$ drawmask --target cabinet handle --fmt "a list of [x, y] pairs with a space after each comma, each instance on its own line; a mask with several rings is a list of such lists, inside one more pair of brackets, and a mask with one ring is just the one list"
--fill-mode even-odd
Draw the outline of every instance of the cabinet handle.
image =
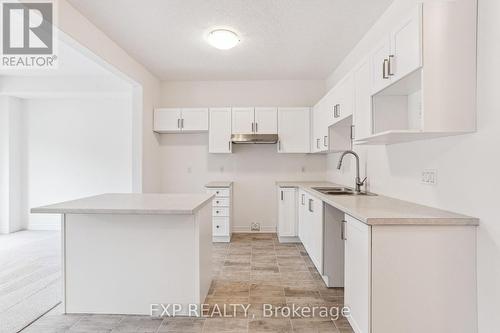
[[393, 55], [389, 55], [388, 60], [388, 70], [387, 72], [388, 76], [393, 76], [395, 75], [393, 69], [393, 61], [395, 56]]
[[316, 143], [317, 149], [321, 148], [319, 146], [319, 143], [320, 139], [318, 138], [316, 139], [317, 145]]
[[351, 125], [351, 140], [354, 140], [355, 138], [355, 125]]
[[184, 127], [184, 119], [181, 119], [181, 129], [185, 128]]
[[278, 151], [281, 151], [281, 142], [282, 141], [278, 140]]
[[219, 229], [221, 227], [218, 225], [216, 225], [216, 228]]
[[231, 151], [231, 141], [229, 141], [228, 144], [228, 151]]
[[308, 208], [310, 212], [314, 212], [313, 209], [312, 205], [313, 199], [309, 199], [309, 201]]
[[305, 205], [305, 194], [301, 194], [301, 204], [304, 205]]
[[255, 123], [255, 131], [257, 134], [258, 130], [258, 123]]
[[177, 125], [180, 130], [180, 119], [177, 119]]
[[341, 115], [340, 109], [341, 105], [340, 104], [336, 104], [334, 110], [334, 118], [336, 118], [340, 117], [340, 113]]
[[284, 196], [283, 191], [279, 191], [281, 192], [281, 200], [283, 201], [284, 200]]
[[343, 240], [347, 240], [346, 236], [346, 232], [344, 231], [346, 231], [345, 227], [347, 222], [346, 220], [342, 220], [341, 223], [341, 239]]
[[387, 70], [389, 62], [389, 60], [388, 59], [384, 59], [383, 64], [383, 79], [389, 79], [389, 76], [387, 74]]
[[252, 133], [255, 132], [255, 124], [256, 123], [252, 122]]
[[328, 146], [327, 141], [328, 136], [324, 136], [324, 141], [323, 139], [324, 143], [324, 146], [327, 147]]

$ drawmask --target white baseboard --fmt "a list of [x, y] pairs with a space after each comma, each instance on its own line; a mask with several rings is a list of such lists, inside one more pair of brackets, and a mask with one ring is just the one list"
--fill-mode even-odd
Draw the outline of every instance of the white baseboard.
[[261, 230], [259, 231], [252, 231], [250, 226], [233, 226], [232, 231], [234, 233], [276, 233], [276, 227], [274, 226], [261, 226]]
[[60, 229], [60, 223], [37, 223], [35, 224], [29, 224], [27, 230], [50, 231], [59, 231]]

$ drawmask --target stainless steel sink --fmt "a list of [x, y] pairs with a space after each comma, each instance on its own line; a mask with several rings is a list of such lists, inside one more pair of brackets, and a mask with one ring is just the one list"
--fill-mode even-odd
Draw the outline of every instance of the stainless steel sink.
[[372, 193], [366, 192], [356, 192], [354, 189], [346, 187], [313, 187], [313, 189], [321, 193], [328, 195], [363, 195], [374, 196], [377, 195]]

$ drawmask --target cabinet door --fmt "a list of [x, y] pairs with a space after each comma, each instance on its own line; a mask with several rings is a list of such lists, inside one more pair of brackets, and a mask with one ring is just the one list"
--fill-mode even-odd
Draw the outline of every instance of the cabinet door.
[[310, 108], [279, 108], [278, 113], [278, 135], [279, 139], [278, 146], [278, 152], [283, 153], [310, 153]]
[[277, 108], [273, 107], [255, 107], [255, 133], [262, 134], [277, 134], [278, 128], [277, 119], [278, 121], [277, 114]]
[[355, 97], [353, 121], [354, 125], [354, 138], [357, 139], [368, 137], [372, 134], [371, 111], [371, 92], [369, 80], [370, 76], [369, 61], [365, 61], [354, 71]]
[[310, 196], [308, 203], [308, 209], [311, 214], [309, 234], [310, 249], [308, 253], [311, 259], [315, 265], [319, 273], [323, 275], [323, 202], [317, 198]]
[[182, 131], [187, 132], [197, 132], [208, 131], [208, 108], [183, 108], [182, 111], [182, 118], [181, 123]]
[[279, 211], [278, 232], [279, 237], [297, 237], [297, 207], [296, 188], [284, 188], [280, 187], [278, 190]]
[[306, 231], [307, 223], [306, 225], [307, 215], [306, 204], [307, 200], [306, 198], [306, 194], [303, 190], [299, 190], [298, 193], [298, 235], [305, 248], [306, 238]]
[[232, 108], [232, 134], [254, 134], [254, 107], [248, 107], [246, 108]]
[[231, 108], [210, 108], [209, 127], [209, 153], [231, 153]]
[[345, 253], [344, 304], [350, 308], [351, 315], [348, 319], [355, 332], [370, 332], [371, 282], [371, 227], [347, 215], [345, 217], [345, 232], [344, 236], [345, 242]]
[[353, 114], [354, 94], [354, 82], [353, 75], [354, 74], [350, 73], [340, 82], [337, 88], [338, 92], [337, 103], [337, 109], [335, 113], [335, 118], [334, 122], [337, 122]]
[[389, 56], [391, 53], [391, 42], [389, 37], [387, 37], [377, 46], [373, 52], [370, 57], [371, 68], [371, 72], [372, 94], [376, 93], [386, 87], [390, 84], [391, 78], [388, 73], [389, 65]]
[[154, 131], [161, 133], [172, 133], [181, 131], [181, 109], [177, 108], [160, 108], [154, 110]]
[[392, 80], [398, 80], [422, 66], [422, 32], [422, 15], [421, 17], [422, 8], [419, 4], [415, 9], [410, 17], [403, 21], [391, 34], [391, 47], [392, 53], [390, 57], [389, 70], [389, 75], [393, 76]]
[[323, 137], [324, 133], [324, 126], [323, 121], [324, 123], [323, 101], [321, 101], [313, 107], [312, 112], [313, 124], [312, 128], [313, 134], [312, 133], [311, 152], [321, 152], [324, 148], [322, 144]]

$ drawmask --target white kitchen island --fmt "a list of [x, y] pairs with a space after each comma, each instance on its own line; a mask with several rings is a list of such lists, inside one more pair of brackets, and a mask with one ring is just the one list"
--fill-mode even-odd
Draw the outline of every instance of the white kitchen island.
[[65, 313], [128, 314], [151, 314], [152, 304], [183, 304], [182, 314], [187, 314], [188, 304], [204, 303], [211, 281], [212, 217], [212, 194], [104, 194], [91, 197], [33, 209], [33, 213], [62, 214], [62, 241], [63, 305]]

